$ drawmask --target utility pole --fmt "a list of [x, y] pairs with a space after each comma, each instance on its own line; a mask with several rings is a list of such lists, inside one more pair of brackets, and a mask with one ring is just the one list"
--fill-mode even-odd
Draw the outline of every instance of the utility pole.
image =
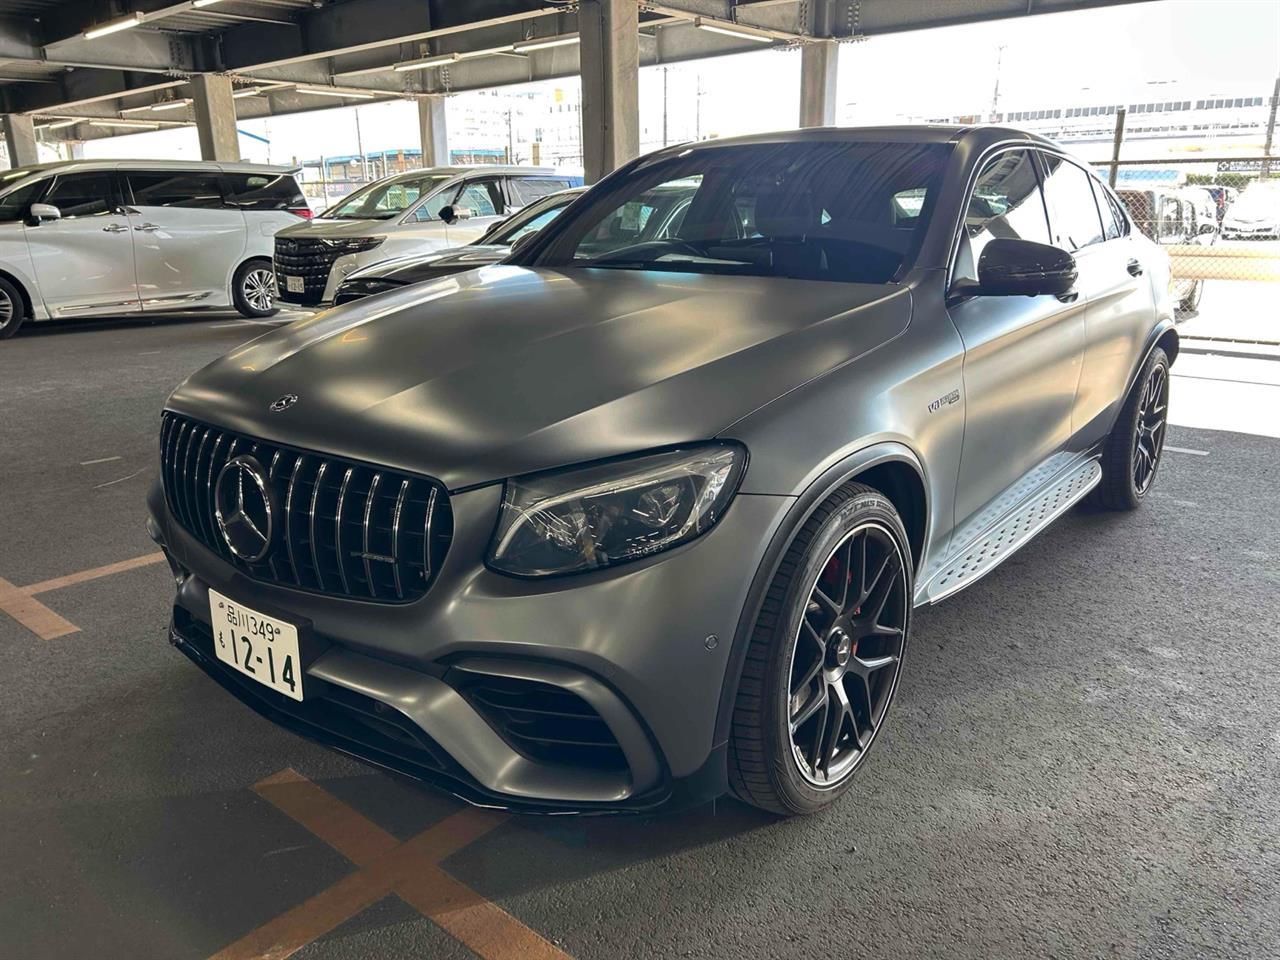
[[668, 67], [664, 65], [662, 69], [663, 87], [662, 141], [663, 148], [667, 146], [669, 142], [668, 137]]
[[360, 155], [361, 166], [364, 182], [370, 181], [368, 164], [363, 146], [359, 114], [359, 107], [353, 107], [354, 114], [358, 151]]
[[999, 96], [1000, 78], [1002, 62], [1002, 56], [1006, 45], [1001, 45], [997, 47], [997, 58], [994, 87], [990, 113], [989, 118], [989, 122], [993, 123], [997, 122]]
[[1120, 106], [1117, 111], [1113, 142], [1112, 158], [1109, 168], [1109, 184], [1114, 189], [1116, 185], [1118, 173], [1118, 163], [1123, 137], [1127, 108]]
[[1267, 129], [1263, 153], [1265, 158], [1261, 161], [1260, 178], [1267, 178], [1270, 173], [1270, 162], [1266, 158], [1271, 156], [1274, 140], [1274, 134], [1277, 118], [1277, 110], [1280, 105], [1280, 77], [1277, 77], [1271, 99]]

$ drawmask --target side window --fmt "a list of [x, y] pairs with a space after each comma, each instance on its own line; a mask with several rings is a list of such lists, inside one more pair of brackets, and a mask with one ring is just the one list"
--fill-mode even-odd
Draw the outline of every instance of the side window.
[[21, 220], [25, 218], [31, 203], [38, 197], [41, 190], [47, 185], [47, 181], [38, 181], [13, 190], [0, 199], [0, 222], [9, 222]]
[[1101, 187], [1095, 187], [1100, 190], [1107, 204], [1110, 208], [1120, 236], [1127, 236], [1130, 232], [1130, 224], [1122, 206], [1114, 194], [1108, 189]]
[[140, 206], [215, 209], [223, 208], [225, 204], [223, 199], [219, 175], [212, 172], [182, 172], [158, 171], [154, 172], [129, 172], [126, 176], [132, 192], [134, 204]]
[[1121, 234], [1120, 223], [1117, 219], [1116, 211], [1110, 203], [1105, 190], [1097, 180], [1091, 180], [1102, 221], [1105, 240], [1117, 239]]
[[57, 177], [53, 187], [44, 201], [59, 208], [64, 218], [70, 218], [105, 214], [113, 211], [116, 206], [116, 193], [114, 185], [114, 172], [101, 172], [64, 175]]
[[1055, 155], [1041, 153], [1046, 169], [1044, 189], [1049, 209], [1053, 243], [1065, 250], [1072, 252], [1103, 241], [1102, 224], [1088, 174], [1080, 167]]
[[247, 210], [287, 210], [306, 206], [305, 199], [292, 175], [275, 176], [260, 174], [232, 173], [224, 175], [227, 200], [231, 205]]
[[568, 188], [572, 185], [566, 180], [550, 178], [524, 177], [520, 178], [512, 178], [508, 181], [512, 197], [517, 203], [526, 204], [531, 203], [537, 199]]
[[463, 185], [454, 204], [457, 207], [469, 210], [472, 217], [494, 216], [501, 212], [503, 207], [496, 180], [470, 182]]
[[[978, 263], [983, 249], [990, 240], [998, 238], [1022, 239], [1048, 244], [1050, 240], [1044, 200], [1032, 152], [1025, 150], [1014, 150], [1000, 154], [985, 165], [979, 175], [965, 212], [965, 227], [974, 266]], [[903, 211], [910, 215], [909, 197]], [[957, 270], [958, 275], [967, 275], [968, 271]]]

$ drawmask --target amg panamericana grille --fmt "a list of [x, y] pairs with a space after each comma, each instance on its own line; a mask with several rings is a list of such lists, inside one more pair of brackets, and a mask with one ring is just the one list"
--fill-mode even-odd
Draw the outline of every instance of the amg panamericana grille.
[[[168, 505], [174, 517], [197, 540], [255, 580], [336, 596], [389, 603], [413, 601], [423, 595], [439, 568], [452, 536], [452, 518], [445, 490], [434, 480], [372, 465], [267, 442], [165, 412], [161, 435], [162, 478]], [[220, 472], [231, 459], [246, 454], [257, 460], [266, 473], [273, 513], [272, 532], [266, 555], [250, 563], [231, 552], [219, 529], [215, 507], [215, 486]]]

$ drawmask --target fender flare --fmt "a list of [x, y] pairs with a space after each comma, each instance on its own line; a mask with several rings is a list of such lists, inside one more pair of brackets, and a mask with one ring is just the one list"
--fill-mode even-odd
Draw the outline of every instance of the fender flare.
[[[826, 469], [799, 494], [776, 529], [762, 557], [752, 581], [735, 630], [722, 682], [713, 741], [713, 749], [721, 748], [728, 741], [735, 701], [753, 629], [766, 593], [796, 532], [831, 493], [844, 483], [870, 468], [889, 462], [905, 463], [919, 475], [924, 491], [924, 512], [925, 546], [928, 542], [928, 518], [932, 507], [929, 494], [928, 474], [916, 452], [900, 441], [882, 441], [853, 452]], [[917, 557], [914, 563], [918, 571], [922, 557]]]
[[1111, 433], [1125, 400], [1133, 390], [1138, 377], [1145, 366], [1152, 353], [1168, 336], [1172, 336], [1172, 351], [1166, 351], [1169, 355], [1170, 367], [1174, 363], [1179, 351], [1180, 338], [1176, 331], [1176, 325], [1172, 320], [1166, 319], [1156, 325], [1149, 334], [1138, 360], [1127, 377], [1125, 387], [1116, 402], [1115, 413], [1108, 425], [1107, 434]]

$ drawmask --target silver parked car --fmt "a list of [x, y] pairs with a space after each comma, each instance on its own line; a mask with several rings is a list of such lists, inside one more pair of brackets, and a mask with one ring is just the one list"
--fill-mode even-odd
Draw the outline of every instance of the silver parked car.
[[0, 339], [14, 335], [23, 321], [233, 307], [248, 318], [275, 313], [271, 258], [274, 233], [311, 215], [291, 169], [251, 164], [172, 161], [75, 160], [19, 168], [0, 174]]
[[[1137, 508], [1153, 487], [1165, 439], [1170, 365], [1178, 353], [1166, 254], [1136, 230], [1112, 191], [1055, 144], [1014, 129], [933, 126], [806, 130], [678, 146], [633, 161], [595, 186], [507, 262], [390, 292], [270, 333], [197, 373], [168, 400], [160, 433], [161, 479], [150, 496], [151, 528], [178, 580], [169, 638], [230, 691], [286, 726], [485, 804], [567, 810], [642, 809], [733, 792], [748, 802], [784, 814], [813, 811], [841, 795], [879, 737], [908, 655], [912, 607], [936, 602], [978, 581], [1084, 496], [1111, 510]], [[656, 197], [694, 185], [678, 221], [652, 236]]]
[[454, 247], [475, 241], [504, 217], [541, 197], [582, 183], [582, 177], [558, 173], [548, 168], [488, 165], [480, 167], [435, 167], [395, 174], [367, 185], [315, 217], [311, 222], [281, 233], [275, 244], [275, 265], [280, 300], [309, 306], [333, 301], [338, 285], [355, 270], [385, 260]]
[[378, 293], [499, 262], [510, 254], [513, 246], [531, 240], [534, 234], [552, 221], [578, 196], [585, 192], [586, 187], [576, 187], [554, 193], [535, 201], [504, 220], [498, 221], [476, 240], [469, 244], [385, 261], [353, 271], [338, 285], [333, 302], [338, 305]]

